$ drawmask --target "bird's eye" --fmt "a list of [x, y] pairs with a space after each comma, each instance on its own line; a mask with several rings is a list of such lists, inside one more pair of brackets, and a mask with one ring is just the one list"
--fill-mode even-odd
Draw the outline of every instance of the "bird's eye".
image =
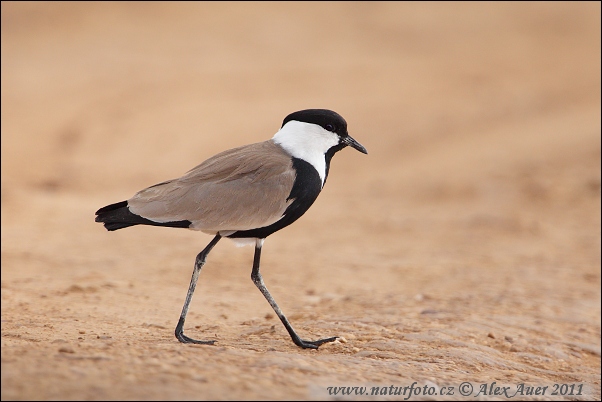
[[325, 127], [325, 129], [329, 131], [334, 132], [335, 130], [334, 126], [330, 124], [327, 124]]

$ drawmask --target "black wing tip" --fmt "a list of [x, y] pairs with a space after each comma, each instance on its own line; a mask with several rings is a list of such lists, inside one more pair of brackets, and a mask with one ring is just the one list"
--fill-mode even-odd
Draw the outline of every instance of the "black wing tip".
[[124, 228], [137, 225], [136, 223], [132, 223], [112, 222], [103, 222], [104, 226], [107, 231], [113, 231]]
[[[104, 213], [122, 208], [128, 206], [128, 202], [127, 201], [124, 201], [120, 202], [108, 205], [99, 209], [95, 212], [95, 215], [100, 215]], [[100, 221], [99, 221], [97, 216], [96, 221], [97, 222], [102, 222]]]
[[131, 214], [128, 207], [127, 201], [123, 201], [117, 203], [111, 204], [101, 208], [96, 211], [95, 222], [102, 223], [108, 231], [114, 231], [123, 228], [135, 225], [130, 219], [128, 219]]
[[99, 209], [96, 213], [95, 222], [103, 223], [105, 228], [109, 231], [113, 231], [124, 228], [137, 225], [145, 225], [160, 226], [180, 228], [190, 228], [191, 222], [187, 220], [168, 222], [156, 222], [145, 218], [135, 214], [129, 210], [127, 201], [123, 201], [117, 203], [111, 204]]

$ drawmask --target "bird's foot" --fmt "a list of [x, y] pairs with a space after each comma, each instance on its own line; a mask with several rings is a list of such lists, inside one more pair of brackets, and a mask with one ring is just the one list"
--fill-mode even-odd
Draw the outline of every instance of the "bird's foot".
[[193, 339], [183, 334], [183, 332], [179, 332], [181, 333], [176, 333], [176, 336], [178, 340], [182, 343], [202, 344], [205, 345], [214, 345], [216, 341], [214, 340], [210, 340], [206, 341], [198, 340]]
[[306, 349], [318, 349], [322, 344], [331, 342], [335, 341], [338, 337], [329, 337], [331, 338], [327, 338], [314, 341], [308, 341], [300, 339], [294, 340], [295, 344], [300, 347]]

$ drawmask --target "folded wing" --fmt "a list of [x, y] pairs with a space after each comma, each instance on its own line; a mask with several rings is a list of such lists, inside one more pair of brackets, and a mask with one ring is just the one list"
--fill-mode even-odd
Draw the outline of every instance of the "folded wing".
[[211, 233], [222, 231], [247, 230], [269, 225], [279, 220], [292, 200], [288, 200], [296, 175], [292, 165], [291, 156], [278, 145], [270, 140], [225, 151], [207, 160], [191, 170], [180, 178], [164, 182], [140, 191], [126, 202], [131, 212], [151, 221], [158, 222], [191, 221], [190, 228]]

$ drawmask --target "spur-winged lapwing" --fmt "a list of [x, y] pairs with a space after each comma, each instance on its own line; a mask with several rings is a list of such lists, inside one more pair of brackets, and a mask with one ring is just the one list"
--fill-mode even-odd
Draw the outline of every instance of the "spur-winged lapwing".
[[255, 252], [251, 278], [267, 300], [286, 328], [295, 344], [303, 348], [317, 349], [323, 343], [334, 341], [336, 337], [307, 342], [299, 337], [267, 289], [260, 273], [260, 256], [264, 238], [291, 224], [306, 212], [320, 193], [327, 179], [331, 158], [337, 152], [348, 145], [367, 155], [367, 150], [348, 134], [346, 121], [337, 113], [323, 109], [310, 109], [295, 112], [285, 118], [279, 131], [269, 140], [228, 150], [211, 157], [178, 179], [166, 181], [144, 189], [125, 201], [103, 207], [96, 212], [96, 222], [102, 222], [107, 230], [111, 231], [135, 225], [150, 225], [193, 229], [214, 235], [210, 243], [197, 255], [190, 285], [175, 333], [178, 340], [183, 343], [212, 344], [216, 341], [194, 340], [184, 335], [183, 327], [200, 271], [209, 253], [223, 236], [239, 242], [255, 242]]

